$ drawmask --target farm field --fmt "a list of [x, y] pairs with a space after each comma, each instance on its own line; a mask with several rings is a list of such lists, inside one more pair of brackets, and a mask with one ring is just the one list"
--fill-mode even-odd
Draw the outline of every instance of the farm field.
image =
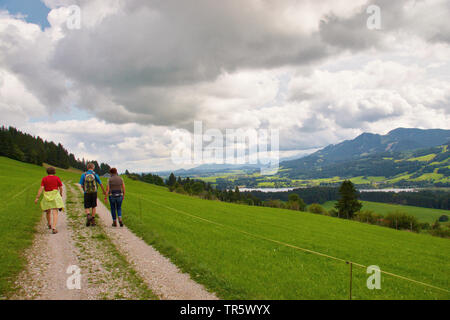
[[[450, 211], [448, 210], [437, 209], [403, 205], [392, 204], [377, 202], [365, 201], [361, 201], [363, 205], [362, 210], [370, 210], [376, 213], [385, 215], [390, 212], [398, 210], [414, 216], [421, 222], [425, 222], [432, 223], [442, 215], [445, 214], [450, 216]], [[335, 201], [328, 201], [322, 205], [325, 209], [329, 210], [334, 207]]]

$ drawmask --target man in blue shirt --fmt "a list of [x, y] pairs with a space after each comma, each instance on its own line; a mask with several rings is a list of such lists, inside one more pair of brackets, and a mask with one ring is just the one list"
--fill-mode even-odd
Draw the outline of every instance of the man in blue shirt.
[[88, 163], [87, 168], [87, 172], [83, 173], [79, 183], [82, 187], [84, 192], [84, 206], [87, 218], [86, 226], [95, 226], [95, 218], [97, 203], [97, 195], [98, 185], [100, 185], [102, 189], [104, 195], [106, 196], [106, 192], [98, 175], [94, 172], [95, 166], [93, 163]]

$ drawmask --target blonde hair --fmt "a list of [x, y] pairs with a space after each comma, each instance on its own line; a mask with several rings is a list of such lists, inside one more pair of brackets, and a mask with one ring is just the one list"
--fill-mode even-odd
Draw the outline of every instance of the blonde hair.
[[92, 163], [88, 163], [87, 165], [87, 169], [95, 169], [95, 165]]

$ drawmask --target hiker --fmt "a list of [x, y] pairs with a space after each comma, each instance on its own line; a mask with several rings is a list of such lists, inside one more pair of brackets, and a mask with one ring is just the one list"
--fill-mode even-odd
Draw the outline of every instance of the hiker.
[[[39, 187], [38, 193], [35, 199], [35, 205], [39, 201], [42, 191], [44, 191], [44, 195], [40, 205], [42, 210], [46, 212], [47, 224], [49, 229], [52, 229], [52, 233], [55, 234], [58, 232], [56, 228], [58, 217], [58, 211], [62, 211], [64, 207], [63, 198], [62, 200], [63, 188], [62, 183], [59, 177], [55, 175], [57, 170], [53, 167], [48, 167], [46, 171], [48, 175], [42, 179], [40, 189]], [[53, 215], [53, 224], [51, 219]]]
[[[125, 193], [125, 186], [122, 178], [119, 176], [116, 168], [111, 168], [110, 171], [111, 176], [108, 181], [107, 188], [107, 193], [109, 196], [109, 200], [111, 209], [111, 213], [113, 221], [112, 226], [117, 228], [116, 213], [121, 228], [123, 226], [122, 215], [122, 211], [121, 207], [124, 199]], [[107, 197], [105, 194], [105, 202], [107, 201]]]
[[87, 163], [87, 172], [83, 173], [80, 179], [79, 183], [82, 187], [84, 192], [84, 205], [85, 211], [87, 218], [86, 222], [86, 226], [96, 226], [95, 218], [97, 203], [97, 195], [98, 185], [100, 185], [105, 196], [106, 192], [98, 175], [94, 172], [95, 166], [93, 163]]

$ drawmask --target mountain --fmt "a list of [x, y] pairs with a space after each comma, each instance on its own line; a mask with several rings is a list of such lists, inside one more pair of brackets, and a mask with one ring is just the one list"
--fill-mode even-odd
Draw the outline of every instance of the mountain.
[[398, 128], [385, 135], [364, 133], [352, 140], [347, 140], [335, 145], [330, 145], [314, 153], [299, 159], [280, 162], [280, 169], [275, 176], [258, 176], [259, 169], [253, 166], [237, 165], [218, 165], [210, 164], [187, 170], [179, 170], [174, 172], [176, 176], [188, 176], [192, 178], [204, 178], [211, 182], [221, 189], [238, 186], [255, 187], [299, 187], [315, 185], [332, 185], [340, 183], [344, 179], [351, 179], [355, 184], [375, 186], [413, 186], [426, 187], [430, 186], [445, 187], [450, 186], [450, 130], [435, 129], [425, 130], [420, 129]]
[[156, 173], [162, 177], [166, 177], [173, 173], [177, 176], [184, 177], [204, 177], [225, 174], [240, 172], [241, 173], [248, 173], [257, 171], [260, 169], [260, 165], [245, 164], [205, 164], [189, 169], [181, 169], [173, 171], [160, 171]]
[[[159, 175], [165, 177], [170, 175], [170, 173], [174, 173], [177, 176], [185, 177], [200, 176], [208, 176], [213, 175], [219, 173], [233, 173], [239, 171], [250, 173], [254, 172], [259, 171], [261, 166], [258, 164], [218, 164], [212, 163], [210, 164], [203, 164], [199, 166], [189, 169], [180, 169], [173, 171], [160, 171], [156, 173]], [[287, 157], [280, 159], [280, 161], [286, 161], [298, 159], [304, 157], [304, 154], [299, 153], [293, 156]]]
[[282, 162], [281, 165], [285, 168], [301, 169], [302, 168], [307, 169], [313, 167], [326, 165], [343, 161], [352, 160], [384, 152], [392, 152], [409, 151], [433, 147], [445, 144], [450, 142], [450, 130], [436, 129], [397, 128], [384, 135], [368, 133], [364, 133], [352, 140], [347, 140], [335, 145], [330, 145], [310, 155], [300, 159]]
[[322, 186], [338, 186], [344, 179], [349, 179], [361, 188], [366, 187], [384, 188], [393, 187], [450, 187], [450, 144], [445, 144], [436, 147], [406, 151], [386, 151], [341, 161], [335, 161], [327, 160], [327, 163], [318, 157], [306, 157], [299, 166], [289, 168], [282, 164], [277, 175], [269, 176], [263, 176], [252, 174], [244, 174], [218, 175], [207, 178], [221, 189], [239, 186], [244, 186], [248, 188], [262, 188], [266, 187], [276, 188]]

